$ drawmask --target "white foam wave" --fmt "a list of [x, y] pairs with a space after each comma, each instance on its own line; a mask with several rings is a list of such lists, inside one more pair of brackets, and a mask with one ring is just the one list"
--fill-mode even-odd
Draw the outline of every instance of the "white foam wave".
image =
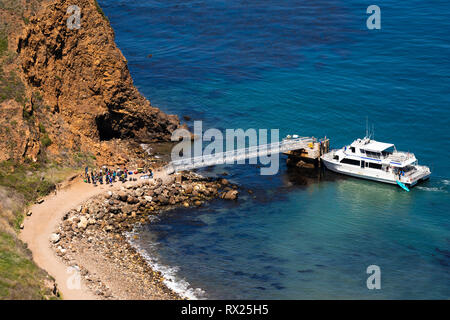
[[[191, 300], [197, 300], [206, 298], [206, 292], [200, 288], [191, 288], [190, 283], [183, 279], [176, 277], [180, 267], [174, 266], [176, 267], [167, 266], [160, 263], [157, 257], [151, 255], [145, 250], [140, 247], [136, 242], [132, 240], [132, 236], [136, 234], [135, 232], [131, 232], [126, 235], [129, 242], [138, 253], [143, 257], [153, 270], [161, 273], [164, 279], [163, 283], [171, 290], [175, 292], [183, 298]], [[152, 244], [150, 245], [156, 246], [156, 244]]]
[[416, 188], [421, 190], [435, 192], [446, 192], [446, 191], [436, 187], [429, 187], [417, 186]]
[[160, 218], [158, 216], [154, 215], [150, 215], [148, 218], [148, 221], [151, 223], [155, 223], [160, 221]]

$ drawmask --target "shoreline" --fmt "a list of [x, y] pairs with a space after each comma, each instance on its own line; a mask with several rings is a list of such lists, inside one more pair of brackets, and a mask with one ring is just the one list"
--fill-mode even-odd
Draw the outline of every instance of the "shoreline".
[[[193, 207], [201, 206], [204, 202], [220, 197], [230, 199], [237, 199], [237, 187], [230, 184], [225, 179], [215, 180], [204, 178], [190, 172], [174, 176], [167, 176], [164, 171], [155, 172], [155, 179], [133, 181], [95, 187], [80, 180], [71, 182], [55, 194], [44, 198], [44, 202], [31, 206], [32, 216], [26, 217], [20, 237], [29, 247], [37, 264], [55, 278], [56, 284], [64, 299], [74, 300], [113, 299], [185, 299], [180, 293], [168, 288], [163, 274], [153, 269], [143, 253], [134, 246], [127, 235], [138, 225], [150, 223], [151, 217], [178, 206]], [[73, 289], [73, 282], [77, 277], [81, 279], [81, 285]]]
[[155, 272], [159, 272], [163, 277], [163, 282], [166, 287], [170, 290], [178, 295], [183, 299], [190, 300], [202, 300], [205, 293], [201, 288], [195, 288], [191, 287], [189, 282], [184, 279], [177, 277], [177, 267], [166, 265], [159, 263], [158, 259], [153, 256], [144, 249], [137, 243], [133, 241], [135, 235], [136, 230], [134, 230], [127, 234], [126, 238], [128, 242], [131, 246], [145, 261]]

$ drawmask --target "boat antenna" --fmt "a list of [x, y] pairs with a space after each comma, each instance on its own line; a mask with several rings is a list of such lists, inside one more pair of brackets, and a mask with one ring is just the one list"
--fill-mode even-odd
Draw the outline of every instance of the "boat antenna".
[[368, 133], [368, 116], [366, 116], [366, 132], [365, 137], [368, 138], [369, 138]]

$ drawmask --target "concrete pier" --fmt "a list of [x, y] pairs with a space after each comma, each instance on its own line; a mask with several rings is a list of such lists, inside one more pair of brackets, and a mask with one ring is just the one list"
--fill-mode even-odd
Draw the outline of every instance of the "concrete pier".
[[289, 166], [293, 166], [309, 168], [316, 168], [321, 166], [321, 159], [320, 159], [322, 155], [329, 152], [329, 146], [330, 142], [328, 138], [318, 139], [313, 137], [311, 142], [305, 147], [301, 149], [287, 151], [282, 154], [288, 155], [287, 164]]

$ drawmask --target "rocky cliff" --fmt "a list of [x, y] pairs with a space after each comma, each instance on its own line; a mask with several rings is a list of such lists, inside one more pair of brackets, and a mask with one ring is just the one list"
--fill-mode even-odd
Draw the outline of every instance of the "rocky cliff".
[[[0, 20], [7, 22], [0, 27], [8, 48], [0, 56], [2, 62], [0, 80], [0, 115], [2, 127], [0, 143], [0, 161], [11, 159], [18, 160], [30, 159], [34, 161], [43, 153], [64, 159], [75, 152], [92, 154], [100, 161], [123, 161], [128, 156], [121, 151], [130, 149], [126, 144], [131, 141], [144, 142], [169, 140], [172, 131], [180, 125], [176, 116], [166, 114], [153, 106], [135, 88], [127, 66], [127, 61], [114, 42], [114, 33], [107, 19], [95, 0], [0, 0]], [[68, 6], [77, 5], [81, 10], [81, 25], [79, 29], [68, 28], [67, 22], [72, 13], [67, 13]], [[2, 92], [4, 88], [8, 88], [7, 95]]]

